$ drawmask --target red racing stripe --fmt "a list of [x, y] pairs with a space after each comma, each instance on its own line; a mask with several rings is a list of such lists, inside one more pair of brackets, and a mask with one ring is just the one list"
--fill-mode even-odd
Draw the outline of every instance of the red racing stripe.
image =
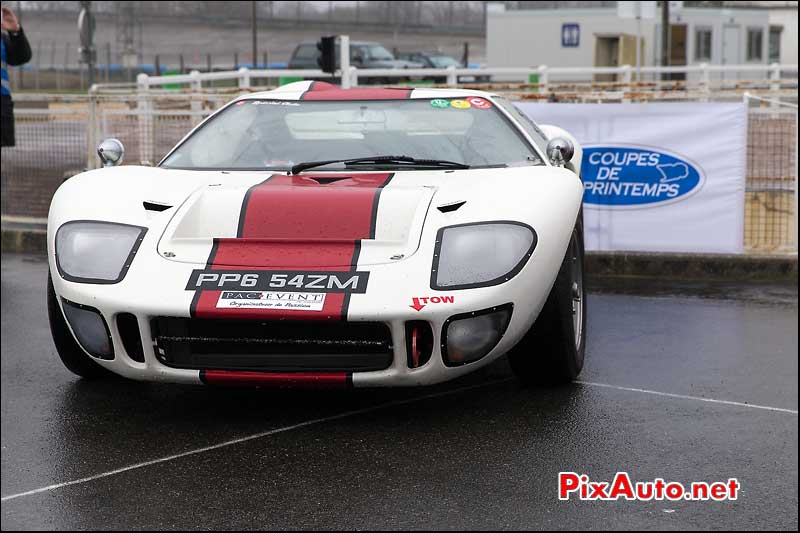
[[[391, 173], [348, 174], [332, 174], [292, 176], [276, 175], [250, 189], [245, 196], [241, 210], [238, 238], [217, 238], [208, 261], [208, 268], [219, 270], [302, 270], [347, 272], [356, 270], [361, 240], [374, 238], [378, 202], [381, 190], [391, 180]], [[350, 295], [346, 293], [327, 293], [322, 311], [261, 309], [254, 308], [220, 309], [216, 308], [221, 292], [206, 290], [195, 296], [192, 315], [201, 318], [346, 320]]]
[[318, 373], [311, 372], [275, 373], [244, 371], [200, 370], [200, 379], [205, 383], [211, 385], [246, 386], [276, 386], [322, 388], [333, 387], [346, 387], [352, 384], [352, 375], [342, 372]]
[[320, 82], [315, 82], [309, 88], [301, 97], [301, 100], [320, 101], [345, 100], [392, 100], [405, 99], [409, 98], [413, 89], [397, 88], [365, 88], [341, 89], [328, 83]]

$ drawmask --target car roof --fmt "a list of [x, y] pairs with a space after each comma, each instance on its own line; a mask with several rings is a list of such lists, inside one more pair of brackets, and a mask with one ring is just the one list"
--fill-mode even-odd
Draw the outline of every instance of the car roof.
[[[378, 45], [385, 46], [381, 43], [376, 41], [351, 41], [349, 46], [354, 46], [359, 45], [357, 46], [372, 45]], [[316, 46], [318, 41], [305, 41], [298, 44], [297, 47], [304, 46]]]
[[490, 92], [466, 89], [448, 88], [374, 88], [360, 87], [352, 89], [343, 89], [325, 82], [300, 81], [287, 84], [272, 90], [253, 93], [243, 95], [236, 100], [263, 99], [294, 100], [300, 100], [304, 94], [310, 90], [341, 91], [335, 100], [349, 100], [347, 91], [352, 91], [352, 100], [383, 100], [392, 98], [390, 91], [411, 90], [408, 95], [398, 96], [398, 98], [420, 99], [435, 98], [484, 97], [493, 97], [497, 95]]
[[453, 55], [445, 52], [429, 51], [418, 51], [414, 52], [400, 52], [400, 53], [412, 55], [435, 56], [439, 56], [454, 57]]

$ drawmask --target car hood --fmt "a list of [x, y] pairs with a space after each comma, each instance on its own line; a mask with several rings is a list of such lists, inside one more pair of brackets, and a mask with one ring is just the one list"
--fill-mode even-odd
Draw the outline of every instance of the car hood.
[[225, 254], [218, 254], [212, 263], [218, 267], [246, 267], [305, 268], [323, 269], [352, 266], [365, 247], [370, 252], [361, 256], [360, 264], [373, 264], [408, 258], [417, 251], [426, 213], [436, 190], [435, 186], [402, 186], [386, 187], [394, 175], [390, 173], [328, 173], [296, 176], [273, 175], [253, 185], [215, 183], [200, 187], [178, 208], [167, 226], [157, 247], [161, 256], [176, 261], [203, 264], [209, 263], [208, 240], [224, 244]]
[[[356, 172], [303, 173], [300, 177], [264, 172], [195, 171], [133, 166], [122, 166], [85, 172], [64, 182], [53, 197], [48, 222], [48, 248], [53, 254], [55, 231], [64, 223], [77, 220], [99, 220], [139, 226], [147, 229], [146, 243], [137, 254], [158, 254], [162, 259], [196, 265], [227, 265], [238, 268], [270, 268], [291, 270], [336, 269], [341, 266], [392, 264], [415, 261], [423, 237], [443, 226], [490, 220], [518, 220], [541, 225], [543, 240], [547, 235], [549, 220], [545, 215], [556, 205], [573, 202], [578, 182], [570, 171], [556, 167], [532, 166], [459, 170], [398, 171], [394, 173]], [[226, 251], [224, 259], [210, 260], [215, 244]]]

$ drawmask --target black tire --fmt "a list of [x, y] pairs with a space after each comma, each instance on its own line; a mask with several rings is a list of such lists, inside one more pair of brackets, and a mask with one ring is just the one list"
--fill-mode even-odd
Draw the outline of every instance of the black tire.
[[66, 322], [65, 318], [57, 300], [50, 274], [48, 272], [47, 291], [47, 299], [48, 315], [52, 338], [58, 354], [65, 367], [73, 373], [85, 379], [97, 379], [113, 377], [113, 373], [100, 366], [77, 344]]
[[[526, 335], [509, 353], [509, 359], [512, 369], [519, 380], [524, 384], [537, 385], [557, 385], [570, 382], [580, 374], [584, 362], [586, 339], [586, 298], [584, 276], [584, 251], [582, 211], [574, 228], [572, 237], [553, 287], [539, 316]], [[578, 328], [580, 336], [576, 336], [573, 308], [574, 303], [579, 309], [580, 320]], [[572, 285], [578, 280], [577, 292]], [[578, 306], [574, 297], [581, 298]]]

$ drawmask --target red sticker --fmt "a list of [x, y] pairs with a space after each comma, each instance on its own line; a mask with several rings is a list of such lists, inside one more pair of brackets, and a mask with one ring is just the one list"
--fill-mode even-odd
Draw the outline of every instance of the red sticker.
[[454, 296], [434, 296], [432, 297], [412, 297], [412, 305], [408, 306], [419, 312], [428, 304], [450, 304], [454, 303]]
[[467, 99], [472, 107], [479, 109], [488, 109], [492, 107], [492, 104], [488, 101], [482, 98], [478, 97], [472, 97]]

